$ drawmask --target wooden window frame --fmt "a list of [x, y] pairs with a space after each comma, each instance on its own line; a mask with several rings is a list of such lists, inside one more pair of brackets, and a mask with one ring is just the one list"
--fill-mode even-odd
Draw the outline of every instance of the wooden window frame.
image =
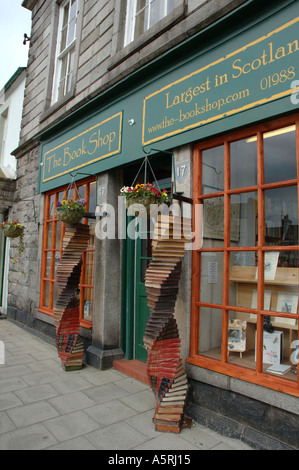
[[[195, 204], [203, 204], [204, 199], [212, 196], [202, 194], [202, 151], [224, 144], [224, 190], [216, 195], [224, 197], [224, 245], [220, 248], [202, 248], [192, 252], [192, 290], [191, 313], [190, 353], [187, 363], [232, 377], [285, 393], [299, 398], [299, 374], [296, 381], [263, 373], [263, 322], [264, 316], [270, 313], [277, 316], [277, 312], [263, 310], [264, 290], [264, 280], [262, 276], [258, 276], [257, 323], [257, 346], [256, 369], [250, 369], [228, 362], [228, 348], [223, 346], [227, 345], [228, 337], [228, 320], [230, 311], [243, 311], [248, 313], [248, 309], [240, 307], [229, 305], [229, 288], [230, 252], [247, 251], [256, 252], [258, 257], [258, 272], [263, 272], [265, 252], [274, 251], [299, 251], [299, 240], [298, 245], [284, 246], [266, 246], [264, 242], [265, 238], [264, 228], [265, 212], [264, 208], [265, 190], [297, 185], [297, 195], [299, 200], [299, 112], [290, 116], [281, 118], [222, 136], [217, 137], [204, 142], [195, 144], [193, 156], [193, 195]], [[264, 184], [263, 157], [263, 133], [296, 124], [296, 147], [297, 177], [291, 180]], [[258, 243], [256, 247], [230, 247], [230, 197], [234, 194], [246, 193], [256, 191], [258, 195]], [[257, 172], [258, 180], [256, 186], [244, 187], [236, 189], [230, 189], [230, 143], [239, 140], [251, 137], [257, 135]], [[222, 305], [200, 302], [200, 270], [201, 255], [205, 252], [222, 252], [224, 257], [223, 264], [223, 301]], [[222, 327], [221, 360], [201, 355], [199, 351], [199, 337], [200, 307], [217, 308], [222, 316]], [[299, 202], [298, 203], [298, 221], [299, 219]], [[193, 230], [197, 230], [194, 225]]]
[[[45, 195], [45, 202], [43, 240], [41, 272], [40, 306], [38, 310], [43, 313], [52, 316], [54, 315], [54, 284], [57, 282], [55, 278], [55, 257], [54, 253], [58, 253], [61, 259], [63, 238], [65, 230], [65, 224], [59, 221], [55, 216], [55, 208], [58, 201], [59, 195], [67, 189], [67, 185], [50, 191]], [[82, 257], [81, 279], [79, 284], [80, 296], [80, 302], [79, 306], [80, 316], [80, 325], [85, 328], [90, 329], [92, 328], [92, 321], [87, 321], [84, 317], [84, 289], [94, 289], [94, 284], [88, 284], [84, 283], [86, 268], [86, 259], [88, 253], [95, 253], [95, 248], [87, 248]], [[85, 199], [87, 203], [86, 210], [88, 213], [89, 208], [90, 184], [96, 182], [95, 176], [90, 178], [77, 182], [77, 187], [85, 186]], [[60, 245], [57, 249], [56, 244], [57, 224], [61, 224], [61, 236]], [[46, 277], [47, 263], [47, 254], [51, 253], [50, 277]], [[49, 283], [49, 307], [45, 306], [46, 288], [46, 283]], [[48, 241], [49, 227], [50, 223], [52, 227], [52, 234], [51, 247], [48, 247]], [[51, 218], [50, 209], [51, 196], [54, 196], [54, 202], [53, 215]], [[83, 223], [88, 225], [88, 219], [84, 218]]]

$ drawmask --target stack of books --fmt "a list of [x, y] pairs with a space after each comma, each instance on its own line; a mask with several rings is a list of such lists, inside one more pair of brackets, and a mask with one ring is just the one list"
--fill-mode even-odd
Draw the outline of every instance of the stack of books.
[[175, 304], [178, 292], [178, 286], [181, 274], [181, 263], [186, 251], [186, 245], [191, 239], [191, 231], [186, 229], [186, 221], [172, 216], [160, 215], [154, 229], [154, 235], [152, 245], [152, 258], [145, 275], [145, 282], [148, 304], [150, 308], [150, 315], [145, 328], [144, 339], [144, 346], [148, 352], [147, 371], [149, 381], [156, 398], [156, 407], [153, 420], [157, 431], [175, 432], [179, 433], [183, 422], [184, 408], [188, 388], [187, 379], [180, 356], [181, 344], [177, 323], [174, 317]]
[[58, 354], [66, 371], [69, 370], [81, 369], [83, 360], [84, 352], [83, 343], [79, 336], [80, 325], [79, 310], [79, 303], [76, 294], [80, 281], [82, 261], [82, 254], [87, 249], [90, 237], [88, 225], [80, 224], [66, 225], [65, 235], [64, 235], [61, 260], [57, 268], [57, 283], [59, 290], [59, 295], [54, 310], [54, 316], [57, 338], [56, 342]]

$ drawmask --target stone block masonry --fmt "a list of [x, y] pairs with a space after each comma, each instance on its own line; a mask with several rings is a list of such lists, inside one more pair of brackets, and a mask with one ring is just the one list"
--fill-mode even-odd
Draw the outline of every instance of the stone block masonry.
[[9, 281], [8, 290], [8, 315], [12, 314], [13, 309], [23, 312], [25, 316], [30, 315], [36, 316], [36, 310], [39, 301], [40, 269], [39, 248], [41, 241], [43, 224], [39, 217], [43, 207], [42, 200], [42, 196], [37, 193], [37, 187], [39, 164], [39, 146], [35, 145], [27, 151], [16, 155], [17, 159], [17, 167], [18, 177], [12, 205], [13, 219], [25, 226], [24, 239], [25, 249], [20, 258], [20, 263], [14, 263], [13, 259], [17, 252], [18, 240], [11, 240]]
[[260, 450], [299, 450], [299, 439], [298, 414], [287, 412], [271, 405], [239, 394], [190, 379], [190, 383], [192, 391], [189, 400], [186, 412], [191, 417], [199, 423], [231, 438], [239, 439], [251, 446]]

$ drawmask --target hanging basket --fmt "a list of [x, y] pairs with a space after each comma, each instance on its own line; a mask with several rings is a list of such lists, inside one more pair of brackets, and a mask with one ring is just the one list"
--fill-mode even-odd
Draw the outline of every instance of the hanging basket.
[[150, 206], [155, 204], [156, 205], [160, 204], [160, 203], [157, 199], [140, 197], [132, 197], [129, 199], [127, 199], [126, 203], [128, 212], [128, 216], [129, 215], [142, 218], [148, 218], [150, 215], [150, 211], [151, 207]]
[[[84, 199], [80, 199], [80, 196], [76, 185], [73, 181], [68, 187], [64, 193], [62, 202], [58, 201], [56, 207], [55, 215], [61, 222], [69, 224], [75, 224], [79, 223], [84, 216], [86, 211], [86, 203]], [[74, 191], [74, 196], [75, 200], [71, 199], [67, 199], [69, 192], [73, 189]]]
[[66, 206], [56, 207], [56, 213], [55, 211], [56, 216], [61, 222], [71, 224], [75, 224], [80, 222], [83, 217], [85, 213], [85, 208], [84, 206], [75, 208], [73, 208]]
[[[145, 157], [140, 169], [132, 185], [133, 186], [124, 186], [120, 191], [122, 196], [126, 197], [126, 203], [128, 211], [128, 215], [143, 218], [150, 216], [150, 205], [157, 205], [165, 203], [168, 201], [168, 195], [166, 189], [160, 190], [159, 186], [153, 171], [150, 165], [149, 161], [147, 157]], [[145, 184], [139, 184], [139, 183], [134, 186], [136, 180], [143, 166], [145, 166]], [[155, 184], [150, 183], [146, 181], [147, 165], [149, 165], [155, 180]], [[139, 211], [138, 205], [141, 206]]]
[[[147, 156], [146, 156], [133, 182], [132, 186], [124, 186], [120, 191], [122, 196], [126, 197], [126, 203], [129, 215], [142, 218], [148, 218], [150, 215], [150, 206], [155, 204], [156, 205], [166, 203], [168, 200], [168, 195], [166, 189], [160, 190], [158, 183]], [[135, 184], [135, 183], [144, 165], [144, 184]], [[155, 184], [147, 182], [147, 169], [148, 165], [155, 180]], [[141, 206], [139, 211], [138, 205]]]
[[25, 227], [20, 225], [21, 224], [7, 223], [1, 226], [1, 228], [4, 235], [9, 238], [14, 239], [19, 237], [23, 235]]

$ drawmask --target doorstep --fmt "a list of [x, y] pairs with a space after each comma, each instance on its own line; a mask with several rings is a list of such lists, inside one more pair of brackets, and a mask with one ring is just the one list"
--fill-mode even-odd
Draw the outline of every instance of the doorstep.
[[120, 359], [122, 360], [117, 360], [113, 361], [113, 368], [146, 384], [149, 385], [149, 382], [146, 370], [148, 366], [144, 363], [140, 361], [136, 360], [132, 360]]

